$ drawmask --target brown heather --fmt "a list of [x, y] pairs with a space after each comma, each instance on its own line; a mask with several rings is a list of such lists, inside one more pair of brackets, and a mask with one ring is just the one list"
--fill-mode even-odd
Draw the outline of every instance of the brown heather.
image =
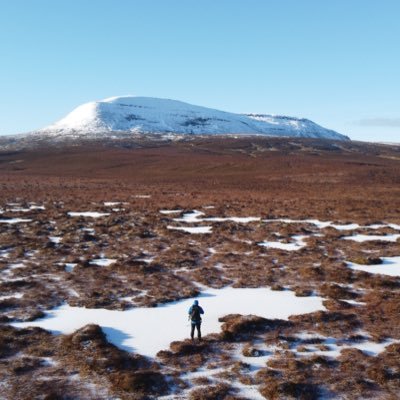
[[[206, 137], [173, 142], [141, 139], [83, 143], [77, 146], [53, 147], [0, 152], [0, 219], [19, 217], [33, 219], [31, 223], [0, 224], [0, 252], [9, 254], [0, 260], [0, 311], [0, 397], [8, 400], [37, 399], [155, 399], [169, 392], [193, 400], [242, 398], [235, 384], [256, 387], [266, 399], [397, 399], [400, 395], [400, 343], [388, 344], [383, 352], [375, 356], [352, 347], [364, 341], [400, 340], [400, 278], [352, 270], [346, 265], [348, 261], [366, 265], [379, 265], [383, 257], [400, 256], [400, 242], [371, 241], [362, 243], [342, 240], [343, 236], [359, 233], [381, 235], [397, 233], [393, 228], [341, 231], [329, 227], [322, 230], [309, 223], [264, 222], [276, 218], [309, 219], [366, 225], [390, 222], [400, 224], [400, 151], [398, 147], [352, 142], [326, 142], [310, 139], [242, 138]], [[206, 336], [201, 342], [177, 341], [159, 352], [155, 360], [121, 350], [109, 343], [98, 325], [85, 326], [70, 335], [55, 335], [38, 328], [16, 329], [7, 324], [12, 321], [29, 321], [42, 317], [47, 310], [67, 302], [71, 306], [120, 310], [141, 306], [155, 307], [159, 304], [199, 295], [196, 282], [212, 287], [269, 287], [275, 290], [293, 290], [297, 296], [323, 296], [326, 310], [290, 317], [288, 321], [267, 319], [252, 315], [227, 315], [221, 318], [221, 332]], [[212, 234], [195, 235], [167, 229], [167, 225], [181, 225], [171, 220], [176, 216], [159, 214], [159, 209], [201, 210], [208, 217], [250, 216], [261, 217], [262, 221], [243, 224], [232, 222], [204, 222], [195, 225], [213, 225]], [[292, 243], [294, 235], [306, 235], [307, 247], [291, 252], [258, 246], [263, 240]], [[110, 212], [109, 216], [96, 219], [68, 216], [68, 211], [89, 211]], [[14, 212], [8, 202], [29, 208], [31, 202], [45, 206], [45, 210]], [[110, 267], [99, 267], [90, 262], [102, 255], [117, 260]], [[328, 338], [342, 348], [338, 358], [315, 353], [330, 350], [331, 345]], [[254, 358], [269, 355], [268, 362], [256, 371], [250, 367]], [[65, 270], [65, 263], [77, 264], [71, 272]], [[53, 243], [48, 236], [62, 237], [61, 243]], [[116, 206], [104, 206], [105, 201], [122, 202]], [[198, 371], [196, 378], [188, 379], [185, 374]], [[10, 269], [10, 264], [24, 263], [24, 267]]]

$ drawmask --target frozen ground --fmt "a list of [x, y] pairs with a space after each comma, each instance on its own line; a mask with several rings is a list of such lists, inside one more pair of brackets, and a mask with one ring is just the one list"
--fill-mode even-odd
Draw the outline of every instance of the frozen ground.
[[[183, 340], [188, 337], [190, 327], [187, 313], [194, 299], [187, 299], [154, 308], [136, 308], [125, 311], [115, 311], [100, 309], [91, 309], [72, 307], [65, 305], [50, 311], [47, 318], [33, 322], [12, 324], [17, 327], [37, 326], [58, 333], [68, 334], [88, 324], [94, 323], [101, 326], [111, 342], [121, 348], [154, 358], [159, 350], [168, 349], [170, 343], [175, 340]], [[299, 298], [289, 291], [278, 292], [263, 288], [247, 289], [224, 288], [224, 289], [209, 289], [201, 293], [198, 298], [205, 311], [202, 327], [203, 334], [218, 333], [222, 324], [217, 320], [227, 314], [240, 314], [247, 315], [251, 314], [272, 319], [276, 318], [286, 319], [291, 315], [313, 312], [324, 309], [321, 298], [316, 296]]]

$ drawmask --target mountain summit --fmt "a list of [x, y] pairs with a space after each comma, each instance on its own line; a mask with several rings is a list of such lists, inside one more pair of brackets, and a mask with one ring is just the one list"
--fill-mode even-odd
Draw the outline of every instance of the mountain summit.
[[146, 97], [124, 96], [110, 98], [99, 101], [86, 103], [78, 107], [58, 122], [37, 132], [39, 134], [88, 137], [102, 135], [124, 133], [145, 133], [200, 134], [242, 134], [275, 136], [306, 137], [339, 140], [348, 140], [348, 137], [322, 127], [309, 120], [282, 116], [276, 116], [260, 114], [237, 114], [194, 105], [174, 100]]

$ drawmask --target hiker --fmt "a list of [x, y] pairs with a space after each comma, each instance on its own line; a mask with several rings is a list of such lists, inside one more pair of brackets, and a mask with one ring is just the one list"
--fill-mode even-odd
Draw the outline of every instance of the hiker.
[[189, 314], [189, 318], [191, 322], [191, 337], [192, 341], [194, 339], [194, 335], [195, 329], [196, 327], [197, 331], [198, 339], [201, 340], [201, 324], [202, 320], [201, 318], [201, 314], [204, 314], [204, 310], [199, 305], [199, 304], [198, 300], [195, 300], [193, 304], [190, 308], [188, 314]]

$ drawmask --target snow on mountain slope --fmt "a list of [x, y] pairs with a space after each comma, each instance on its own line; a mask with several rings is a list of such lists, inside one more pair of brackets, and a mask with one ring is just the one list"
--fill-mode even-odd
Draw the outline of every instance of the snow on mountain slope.
[[78, 107], [61, 120], [52, 125], [37, 132], [38, 134], [59, 135], [83, 135], [88, 136], [115, 132], [155, 133], [200, 134], [260, 134], [272, 136], [286, 136], [322, 138], [340, 140], [347, 140], [347, 137], [331, 130], [326, 129], [308, 120], [287, 117], [253, 114], [236, 114], [194, 105], [174, 100], [145, 97], [123, 96], [125, 97], [114, 97], [95, 102], [86, 103]]

